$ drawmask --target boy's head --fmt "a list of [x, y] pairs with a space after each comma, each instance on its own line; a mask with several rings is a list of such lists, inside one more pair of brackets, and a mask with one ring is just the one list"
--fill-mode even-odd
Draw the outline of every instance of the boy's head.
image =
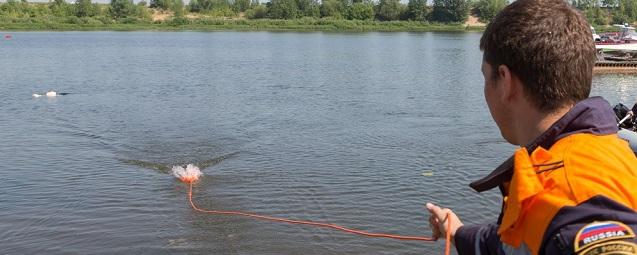
[[563, 0], [518, 0], [503, 9], [487, 27], [480, 41], [480, 48], [483, 52], [483, 61], [491, 68], [489, 77], [485, 77], [485, 86], [490, 83], [486, 80], [499, 80], [498, 67], [504, 65], [522, 83], [525, 97], [539, 112], [551, 112], [564, 106], [573, 104], [588, 97], [591, 89], [592, 71], [595, 60], [595, 48], [589, 24], [582, 15]]

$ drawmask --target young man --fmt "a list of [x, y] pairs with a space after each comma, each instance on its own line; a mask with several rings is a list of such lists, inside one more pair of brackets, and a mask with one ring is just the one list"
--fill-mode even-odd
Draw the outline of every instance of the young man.
[[[503, 206], [497, 223], [479, 226], [465, 226], [452, 211], [429, 203], [426, 208], [431, 212], [430, 222], [435, 236], [443, 236], [449, 231], [459, 254], [637, 254], [637, 212], [637, 159], [626, 142], [617, 137], [617, 126], [614, 114], [608, 102], [599, 97], [589, 98], [595, 54], [590, 27], [582, 15], [563, 0], [517, 0], [502, 10], [488, 26], [480, 41], [480, 47], [483, 52], [484, 93], [491, 114], [503, 137], [512, 144], [521, 146], [510, 158], [486, 177], [471, 184], [478, 193], [498, 186], [503, 196]], [[447, 220], [451, 220], [451, 227], [447, 230]]]

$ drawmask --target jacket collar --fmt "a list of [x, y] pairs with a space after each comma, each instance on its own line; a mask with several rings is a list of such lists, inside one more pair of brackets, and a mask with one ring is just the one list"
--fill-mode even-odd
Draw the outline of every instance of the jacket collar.
[[[548, 149], [558, 140], [569, 135], [580, 133], [587, 133], [599, 135], [604, 135], [616, 133], [618, 129], [615, 115], [609, 103], [604, 99], [600, 97], [592, 97], [579, 102], [542, 134], [530, 143], [525, 146], [530, 154], [539, 146]], [[489, 190], [511, 179], [514, 162], [513, 157], [509, 158], [488, 175], [482, 179], [472, 182], [469, 186], [478, 192]]]

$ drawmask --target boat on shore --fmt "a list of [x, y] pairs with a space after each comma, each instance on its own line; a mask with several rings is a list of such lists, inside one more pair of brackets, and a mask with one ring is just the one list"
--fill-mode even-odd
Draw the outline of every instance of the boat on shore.
[[600, 34], [596, 34], [594, 28], [591, 28], [593, 33], [593, 38], [595, 42], [596, 49], [606, 51], [637, 51], [637, 32], [635, 32], [635, 28], [626, 24], [616, 24], [615, 27], [619, 28], [619, 31], [615, 32], [609, 32]]
[[594, 72], [599, 74], [604, 73], [616, 73], [637, 74], [637, 34], [634, 27], [630, 26], [627, 23], [622, 25], [613, 25], [620, 30], [617, 32], [610, 32], [599, 34], [597, 34], [592, 26], [591, 29], [597, 52], [596, 54], [597, 60], [595, 64]]

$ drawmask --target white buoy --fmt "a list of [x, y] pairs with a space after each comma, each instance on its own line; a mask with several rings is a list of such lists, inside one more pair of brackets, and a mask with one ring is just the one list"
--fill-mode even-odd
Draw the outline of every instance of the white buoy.
[[57, 96], [57, 92], [56, 92], [52, 90], [51, 90], [47, 92], [46, 95], [48, 97], [55, 97]]

